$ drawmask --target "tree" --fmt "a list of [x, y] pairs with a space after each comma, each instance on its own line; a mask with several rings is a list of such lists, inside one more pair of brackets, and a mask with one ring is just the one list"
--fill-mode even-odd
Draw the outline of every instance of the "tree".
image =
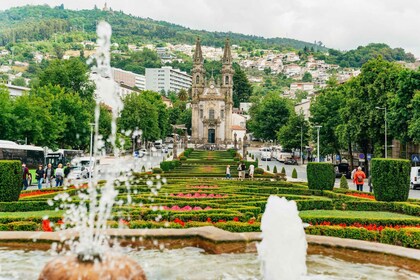
[[110, 151], [111, 149], [110, 142], [107, 141], [112, 132], [111, 130], [112, 118], [112, 108], [102, 103], [100, 105], [100, 113], [98, 125], [98, 131], [100, 135], [101, 135], [105, 142], [105, 150]]
[[233, 66], [235, 70], [235, 74], [233, 76], [233, 94], [232, 98], [233, 98], [234, 107], [239, 108], [239, 103], [242, 102], [249, 102], [249, 99], [252, 93], [252, 87], [246, 76], [245, 72], [236, 64], [233, 65]]
[[301, 135], [302, 137], [302, 142], [305, 147], [309, 140], [309, 123], [304, 118], [303, 114], [298, 115], [293, 111], [290, 116], [285, 126], [281, 127], [277, 133], [277, 138], [282, 147], [286, 149], [301, 149]]
[[286, 124], [293, 109], [291, 102], [287, 99], [280, 97], [278, 93], [271, 92], [264, 97], [257, 101], [251, 106], [250, 111], [251, 119], [249, 125], [250, 130], [253, 132], [256, 138], [261, 138], [267, 140], [273, 140], [277, 138], [277, 131]]
[[72, 58], [68, 60], [52, 60], [45, 70], [39, 74], [39, 86], [55, 85], [59, 85], [67, 91], [65, 92], [74, 92], [79, 94], [82, 98], [89, 99], [93, 99], [93, 94], [95, 87], [94, 83], [89, 80], [89, 70], [86, 64], [85, 64], [78, 58]]
[[313, 79], [311, 73], [307, 72], [305, 72], [302, 78], [302, 82], [312, 82]]
[[26, 83], [25, 79], [22, 77], [17, 77], [19, 78], [15, 78], [12, 82], [13, 85], [18, 86], [25, 87], [27, 86]]
[[187, 101], [188, 99], [188, 93], [185, 89], [181, 89], [178, 93], [178, 96], [179, 100], [183, 101]]
[[136, 92], [126, 96], [123, 101], [124, 107], [119, 118], [118, 123], [120, 130], [129, 131], [133, 131], [137, 129], [142, 131], [141, 139], [144, 141], [154, 141], [160, 138], [160, 132], [158, 118], [158, 112], [155, 106], [148, 101], [144, 96], [143, 93], [136, 93]]
[[409, 122], [409, 132], [408, 130], [409, 135], [416, 143], [420, 143], [420, 91], [416, 91], [416, 92], [410, 104], [413, 109], [413, 114], [411, 119]]
[[8, 90], [4, 85], [0, 85], [0, 135], [0, 139], [4, 139], [17, 140], [11, 138], [12, 134], [11, 133], [13, 124], [12, 120], [13, 104]]
[[163, 103], [161, 95], [155, 92], [151, 91], [144, 91], [141, 93], [144, 99], [146, 100], [156, 108], [158, 115], [158, 124], [160, 132], [159, 137], [162, 138], [166, 137], [168, 132], [169, 132], [168, 127], [168, 120], [169, 114], [165, 104]]

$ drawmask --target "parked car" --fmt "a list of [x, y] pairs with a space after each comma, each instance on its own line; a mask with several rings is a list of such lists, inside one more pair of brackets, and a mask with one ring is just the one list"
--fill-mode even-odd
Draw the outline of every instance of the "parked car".
[[271, 149], [269, 148], [262, 148], [260, 149], [261, 155], [261, 160], [264, 161], [271, 161]]
[[145, 149], [140, 149], [142, 150], [138, 150], [133, 153], [133, 157], [137, 158], [141, 158], [145, 156], [147, 154], [147, 150]]
[[173, 149], [174, 145], [173, 143], [169, 143], [167, 146], [168, 149]]
[[420, 167], [412, 167], [411, 169], [410, 180], [411, 186], [413, 189], [420, 188]]
[[291, 165], [298, 165], [297, 159], [296, 161], [294, 158], [288, 158], [290, 159], [286, 159], [284, 163], [284, 164]]

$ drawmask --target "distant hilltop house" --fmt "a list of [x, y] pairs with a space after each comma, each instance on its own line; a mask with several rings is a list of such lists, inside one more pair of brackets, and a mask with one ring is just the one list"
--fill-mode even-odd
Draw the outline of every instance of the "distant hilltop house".
[[283, 70], [286, 75], [290, 77], [296, 76], [300, 75], [302, 71], [302, 67], [296, 64], [289, 64], [284, 66], [284, 70]]
[[24, 92], [29, 92], [30, 90], [30, 88], [26, 87], [17, 86], [10, 84], [12, 83], [9, 83], [5, 84], [1, 84], [3, 85], [8, 89], [10, 96], [10, 97], [14, 98], [22, 96]]

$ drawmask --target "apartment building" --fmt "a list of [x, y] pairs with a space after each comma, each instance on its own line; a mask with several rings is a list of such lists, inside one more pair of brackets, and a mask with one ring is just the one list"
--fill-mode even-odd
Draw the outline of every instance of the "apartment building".
[[124, 85], [131, 88], [137, 87], [140, 90], [146, 90], [146, 76], [142, 75], [116, 68], [112, 68], [114, 81], [121, 85]]
[[192, 84], [192, 77], [185, 72], [173, 68], [169, 66], [167, 66], [160, 68], [146, 68], [146, 89], [155, 91], [159, 92], [164, 91], [167, 93], [171, 91], [176, 92], [182, 89], [189, 89]]

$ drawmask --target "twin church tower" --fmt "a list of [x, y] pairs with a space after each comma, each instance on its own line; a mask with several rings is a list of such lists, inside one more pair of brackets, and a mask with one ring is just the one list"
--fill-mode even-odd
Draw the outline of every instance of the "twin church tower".
[[221, 81], [215, 80], [213, 74], [209, 80], [206, 79], [206, 72], [203, 63], [203, 57], [201, 48], [200, 39], [197, 39], [195, 51], [193, 58], [192, 81], [192, 100], [191, 104], [192, 108], [192, 139], [193, 143], [202, 144], [228, 144], [232, 143], [232, 115], [233, 103], [232, 99], [233, 89], [233, 80], [234, 70], [232, 66], [232, 57], [229, 39], [226, 39], [222, 61]]

